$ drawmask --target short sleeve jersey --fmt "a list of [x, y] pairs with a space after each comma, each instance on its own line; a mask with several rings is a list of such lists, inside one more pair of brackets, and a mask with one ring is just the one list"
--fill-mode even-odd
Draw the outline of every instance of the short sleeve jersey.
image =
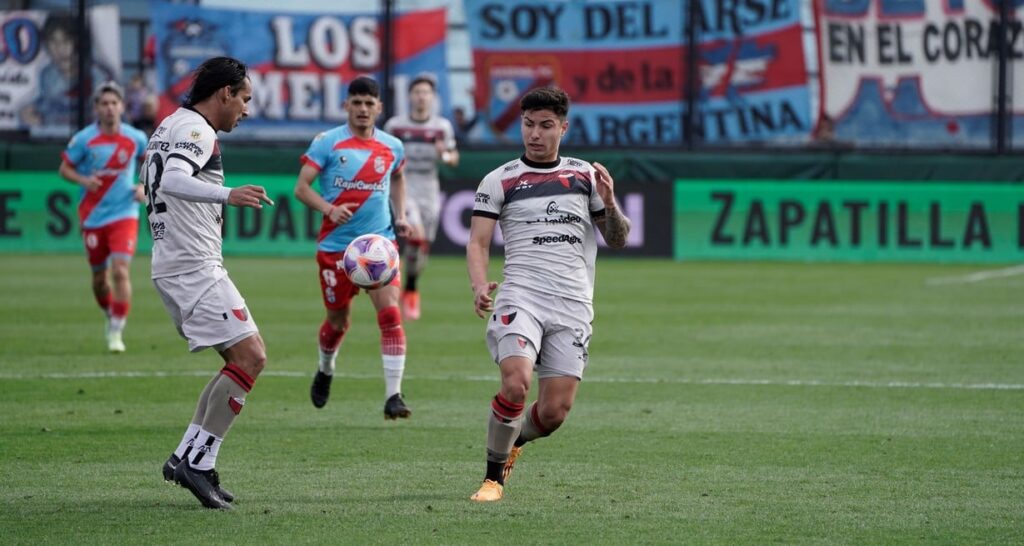
[[103, 183], [97, 191], [81, 190], [78, 211], [81, 228], [95, 229], [123, 219], [139, 217], [139, 206], [135, 199], [135, 185], [136, 160], [144, 157], [147, 139], [145, 133], [122, 122], [118, 134], [104, 135], [97, 124], [93, 124], [76, 133], [71, 139], [61, 157], [80, 174], [86, 176], [96, 175]]
[[443, 142], [443, 149], [450, 150], [455, 149], [456, 145], [453, 127], [447, 119], [439, 116], [432, 116], [424, 121], [417, 121], [406, 115], [392, 117], [384, 126], [385, 131], [399, 138], [404, 144], [407, 164], [405, 170], [408, 183], [406, 191], [410, 195], [420, 195], [429, 196], [436, 195], [440, 190], [438, 163], [440, 156], [436, 142]]
[[372, 138], [364, 139], [353, 135], [347, 124], [317, 135], [301, 159], [303, 163], [319, 170], [319, 186], [322, 197], [333, 205], [346, 204], [353, 212], [352, 218], [344, 224], [337, 224], [324, 217], [318, 237], [318, 250], [326, 252], [342, 252], [355, 237], [372, 233], [395, 240], [390, 205], [390, 186], [392, 174], [402, 168], [404, 163], [404, 148], [401, 141], [381, 130], [375, 130]]
[[202, 182], [224, 186], [224, 176], [221, 154], [215, 130], [203, 115], [183, 106], [166, 118], [155, 131], [147, 147], [147, 154], [142, 176], [146, 185], [148, 200], [147, 206], [148, 218], [153, 239], [152, 258], [152, 279], [184, 274], [212, 265], [222, 265], [222, 204], [193, 202], [162, 194], [160, 190], [161, 178], [168, 160], [172, 158], [184, 159], [190, 166], [192, 176]]
[[554, 295], [588, 304], [592, 303], [597, 247], [593, 221], [605, 214], [605, 206], [594, 187], [594, 169], [587, 162], [565, 156], [550, 163], [535, 163], [523, 157], [497, 168], [484, 177], [476, 193], [473, 215], [497, 219], [505, 242], [504, 282], [505, 288], [517, 288], [545, 295]]

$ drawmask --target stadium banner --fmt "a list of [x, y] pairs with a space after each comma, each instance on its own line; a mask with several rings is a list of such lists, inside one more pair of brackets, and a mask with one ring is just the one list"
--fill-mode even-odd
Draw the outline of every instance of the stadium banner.
[[[475, 101], [478, 120], [468, 138], [485, 142], [516, 142], [519, 138], [519, 99], [531, 88], [556, 83], [572, 97], [568, 142], [577, 145], [609, 146], [676, 145], [684, 141], [687, 44], [684, 39], [686, 24], [685, 2], [650, 0], [528, 0], [511, 3], [494, 0], [465, 0], [465, 7], [473, 54], [475, 77]], [[806, 138], [811, 128], [808, 81], [800, 23], [799, 0], [698, 0], [700, 98], [697, 130], [706, 143], [732, 143]]]
[[680, 260], [709, 259], [835, 261], [869, 262], [878, 261], [921, 262], [1021, 262], [1024, 258], [1024, 186], [1017, 184], [924, 182], [920, 183], [848, 182], [729, 181], [677, 180], [675, 187], [675, 259]]
[[[966, 148], [989, 148], [991, 143], [995, 88], [995, 71], [998, 60], [999, 34], [1006, 32], [1011, 64], [1024, 57], [1024, 37], [1021, 32], [1024, 3], [1018, 0], [1011, 3], [1011, 25], [1004, 29], [999, 25], [998, 1], [814, 0], [820, 68], [821, 117], [831, 118], [837, 140], [860, 146], [936, 146]], [[1024, 70], [1010, 70], [1014, 132], [1019, 135], [1024, 128]]]
[[[67, 12], [32, 11], [0, 11], [0, 27], [3, 37], [3, 45], [0, 49], [0, 130], [14, 131], [27, 130], [34, 137], [69, 137], [77, 123], [78, 79], [78, 60], [76, 52], [78, 36], [77, 19]], [[108, 80], [120, 81], [122, 64], [118, 5], [112, 4], [88, 8], [88, 24], [92, 45], [92, 61], [89, 88], [83, 92], [91, 97], [91, 85]], [[87, 100], [87, 119], [92, 118], [92, 102]]]
[[[0, 253], [11, 252], [56, 253], [84, 252], [77, 217], [78, 187], [65, 181], [55, 173], [27, 172], [2, 172], [0, 176]], [[259, 209], [226, 207], [223, 216], [224, 254], [230, 255], [314, 256], [322, 216], [295, 199], [293, 194], [296, 176], [282, 175], [229, 174], [229, 185], [255, 184], [264, 186], [275, 205]], [[615, 251], [615, 255], [671, 256], [671, 183], [633, 183], [617, 180], [617, 195], [633, 226], [625, 249]], [[437, 241], [431, 251], [436, 254], [464, 255], [469, 235], [469, 223], [478, 181], [445, 182]], [[144, 208], [140, 204], [140, 230], [137, 249], [142, 253], [148, 253], [152, 245]], [[502, 244], [499, 232], [495, 240], [496, 246]]]
[[[203, 61], [211, 56], [226, 55], [240, 59], [249, 66], [253, 88], [249, 117], [231, 136], [248, 139], [310, 139], [318, 133], [343, 123], [346, 117], [343, 107], [349, 81], [360, 75], [369, 74], [379, 79], [384, 49], [380, 37], [380, 18], [377, 13], [334, 15], [212, 9], [186, 4], [152, 3], [152, 22], [157, 45], [156, 66], [157, 91], [160, 97], [158, 120], [175, 111], [191, 84], [191, 72]], [[421, 74], [432, 74], [437, 82], [442, 112], [448, 112], [449, 99], [446, 57], [446, 13], [444, 9], [403, 12], [394, 21], [394, 75], [392, 80], [396, 95], [396, 112], [401, 113], [407, 106], [407, 87], [412, 78]]]

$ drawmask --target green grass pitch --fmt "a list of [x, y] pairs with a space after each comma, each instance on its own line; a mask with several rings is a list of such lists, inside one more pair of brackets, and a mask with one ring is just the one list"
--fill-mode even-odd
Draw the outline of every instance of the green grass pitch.
[[269, 362], [221, 451], [217, 467], [238, 498], [234, 513], [204, 511], [186, 490], [162, 483], [159, 467], [181, 437], [202, 386], [221, 364], [215, 353], [188, 354], [148, 281], [148, 257], [139, 256], [133, 268], [135, 295], [123, 356], [105, 354], [100, 315], [91, 298], [84, 256], [7, 256], [0, 261], [0, 539], [3, 544], [112, 543], [428, 544], [649, 543], [767, 544], [1022, 543], [1024, 533], [1024, 275], [967, 282], [965, 275], [985, 267], [934, 265], [852, 265], [757, 263], [704, 263], [603, 259], [598, 264], [595, 332], [587, 375], [568, 423], [553, 437], [528, 445], [501, 503], [478, 506], [467, 499], [482, 479], [487, 405], [498, 385], [483, 342], [484, 322], [475, 317], [462, 259], [434, 258], [424, 280], [423, 320], [406, 324], [409, 353], [404, 389], [415, 415], [407, 422], [385, 422], [378, 332], [367, 297], [359, 296], [329, 405], [316, 411], [307, 399], [322, 312], [313, 260], [229, 258], [226, 263], [268, 342]]

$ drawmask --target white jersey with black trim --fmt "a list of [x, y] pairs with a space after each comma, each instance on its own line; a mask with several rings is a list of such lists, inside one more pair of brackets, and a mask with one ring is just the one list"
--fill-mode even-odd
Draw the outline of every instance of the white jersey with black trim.
[[591, 304], [593, 296], [597, 247], [593, 220], [604, 215], [605, 205], [594, 187], [595, 175], [592, 165], [579, 159], [564, 157], [549, 163], [537, 163], [522, 157], [494, 170], [483, 179], [476, 193], [473, 215], [497, 219], [505, 242], [504, 289], [522, 289], [543, 295], [554, 295]]
[[438, 170], [438, 163], [440, 159], [437, 142], [442, 142], [442, 150], [454, 150], [456, 146], [453, 126], [447, 119], [434, 115], [422, 121], [414, 120], [408, 115], [399, 115], [388, 120], [384, 126], [384, 130], [402, 140], [405, 148], [406, 160], [404, 171], [406, 175], [406, 193], [414, 197], [428, 194], [435, 195], [439, 193], [440, 189]]
[[160, 192], [161, 179], [168, 158], [180, 158], [192, 165], [192, 177], [202, 182], [224, 186], [224, 176], [221, 155], [215, 129], [200, 113], [183, 106], [166, 118], [154, 132], [148, 144], [142, 176], [146, 189], [148, 219], [153, 240], [152, 257], [152, 279], [178, 275], [198, 270], [209, 265], [222, 265], [222, 204], [186, 201]]

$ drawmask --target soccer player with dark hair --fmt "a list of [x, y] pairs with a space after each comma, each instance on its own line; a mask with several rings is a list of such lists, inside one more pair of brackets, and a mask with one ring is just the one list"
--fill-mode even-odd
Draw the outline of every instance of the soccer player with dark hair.
[[413, 79], [409, 86], [410, 113], [393, 117], [386, 122], [384, 129], [402, 140], [405, 146], [407, 162], [405, 167], [407, 181], [406, 196], [406, 213], [412, 233], [406, 240], [403, 256], [406, 276], [402, 299], [402, 308], [407, 319], [416, 320], [421, 316], [420, 295], [417, 282], [426, 267], [430, 246], [436, 238], [439, 222], [441, 201], [438, 168], [439, 161], [452, 166], [457, 165], [459, 157], [452, 124], [435, 112], [436, 83], [430, 75], [421, 75]]
[[[595, 225], [611, 248], [624, 248], [630, 225], [615, 199], [613, 178], [603, 165], [558, 155], [561, 140], [568, 130], [569, 97], [561, 89], [546, 87], [532, 90], [521, 99], [521, 130], [525, 152], [520, 158], [505, 164], [485, 176], [477, 190], [466, 257], [476, 313], [483, 319], [490, 312], [485, 341], [501, 372], [501, 387], [491, 401], [488, 419], [486, 471], [482, 486], [470, 499], [483, 503], [502, 499], [505, 485], [525, 443], [549, 435], [563, 424], [574, 402], [578, 386], [587, 365], [593, 315], [592, 301], [595, 272], [596, 249]], [[499, 284], [488, 279], [489, 248], [498, 222], [505, 241], [504, 281], [495, 301], [490, 297]], [[538, 397], [529, 408], [524, 407], [535, 369], [538, 377]]]
[[222, 488], [215, 466], [223, 439], [245, 404], [246, 396], [266, 363], [266, 348], [244, 300], [222, 264], [222, 205], [261, 208], [263, 203], [273, 204], [261, 186], [226, 187], [217, 131], [231, 132], [248, 114], [248, 104], [252, 97], [252, 88], [245, 64], [229, 57], [214, 57], [203, 62], [196, 70], [185, 104], [162, 122], [151, 137], [142, 176], [148, 194], [147, 212], [153, 241], [152, 258], [152, 280], [174, 324], [192, 352], [212, 347], [221, 355], [225, 365], [202, 390], [195, 411], [179, 445], [163, 465], [163, 477], [187, 488], [207, 508], [230, 510], [234, 495]]
[[147, 143], [146, 134], [120, 120], [124, 110], [123, 89], [113, 81], [97, 86], [93, 101], [97, 121], [74, 135], [63, 153], [59, 173], [65, 179], [81, 186], [78, 213], [89, 264], [92, 270], [92, 290], [95, 298], [106, 317], [106, 341], [109, 352], [120, 353], [125, 351], [122, 335], [131, 302], [130, 263], [136, 249], [138, 229], [139, 202], [144, 200], [143, 187], [135, 183], [136, 160], [144, 157]]
[[[344, 107], [348, 116], [347, 123], [316, 136], [301, 159], [302, 165], [295, 187], [295, 196], [307, 206], [323, 215], [317, 250], [318, 275], [327, 316], [319, 329], [319, 362], [310, 391], [312, 404], [319, 409], [327, 403], [341, 343], [350, 326], [350, 309], [352, 300], [360, 291], [346, 275], [343, 265], [344, 252], [351, 241], [364, 234], [377, 234], [394, 241], [396, 236], [407, 236], [409, 228], [405, 215], [404, 147], [399, 139], [375, 127], [375, 123], [382, 110], [380, 87], [376, 81], [367, 77], [358, 77], [350, 83]], [[366, 291], [377, 312], [385, 386], [384, 415], [386, 419], [408, 418], [412, 413], [404, 401], [401, 388], [406, 356], [406, 340], [399, 310], [400, 274], [390, 284]], [[320, 191], [313, 190], [313, 184], [318, 178]]]

